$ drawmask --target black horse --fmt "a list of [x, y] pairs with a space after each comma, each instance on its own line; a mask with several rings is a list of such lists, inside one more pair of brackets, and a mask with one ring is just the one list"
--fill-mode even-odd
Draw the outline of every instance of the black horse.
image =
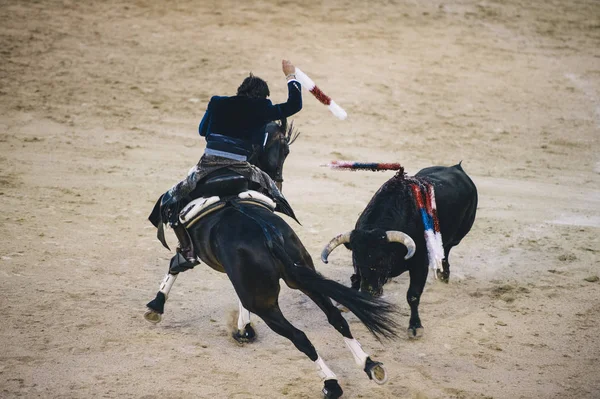
[[[387, 382], [387, 375], [381, 363], [373, 361], [353, 337], [348, 324], [337, 307], [333, 305], [331, 298], [345, 306], [358, 317], [375, 336], [395, 337], [397, 328], [392, 316], [396, 309], [381, 299], [371, 297], [328, 279], [316, 272], [312, 258], [290, 226], [281, 218], [273, 212], [273, 207], [234, 195], [223, 201], [210, 205], [206, 215], [187, 224], [194, 247], [201, 260], [213, 269], [227, 274], [238, 296], [240, 307], [238, 330], [234, 332], [234, 338], [241, 342], [251, 342], [256, 335], [250, 323], [250, 312], [258, 315], [275, 332], [287, 338], [316, 364], [324, 381], [323, 392], [327, 398], [337, 398], [343, 395], [335, 374], [329, 369], [304, 333], [295, 327], [283, 316], [278, 303], [281, 278], [291, 288], [300, 290], [315, 302], [326, 315], [329, 323], [341, 333], [356, 362], [367, 374], [369, 378], [380, 384]], [[268, 136], [264, 151], [253, 160], [281, 186], [283, 164], [289, 152], [289, 146], [297, 136], [292, 136], [292, 128], [287, 129], [286, 122], [269, 124]], [[148, 310], [144, 316], [149, 322], [160, 322], [166, 298], [178, 274], [167, 273], [155, 299], [147, 304]]]

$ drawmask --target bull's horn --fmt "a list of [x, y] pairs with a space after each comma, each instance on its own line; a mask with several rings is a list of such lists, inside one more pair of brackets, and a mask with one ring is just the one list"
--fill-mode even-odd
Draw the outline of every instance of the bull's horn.
[[324, 263], [328, 263], [327, 259], [330, 253], [338, 246], [344, 243], [350, 242], [350, 238], [351, 232], [340, 234], [335, 237], [327, 244], [323, 250], [321, 255], [321, 259]]
[[416, 245], [413, 240], [410, 236], [402, 232], [398, 231], [387, 231], [386, 234], [388, 242], [398, 242], [403, 244], [407, 247], [408, 251], [407, 255], [404, 258], [405, 260], [411, 258], [414, 254], [416, 250]]

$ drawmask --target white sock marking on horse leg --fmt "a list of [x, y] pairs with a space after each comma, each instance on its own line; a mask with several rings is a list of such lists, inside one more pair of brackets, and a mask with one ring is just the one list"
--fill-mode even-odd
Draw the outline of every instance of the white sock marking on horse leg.
[[159, 292], [162, 292], [167, 298], [173, 284], [177, 278], [178, 274], [173, 274], [167, 273], [161, 284], [159, 288]]
[[352, 353], [355, 361], [358, 366], [363, 367], [365, 366], [368, 355], [362, 349], [361, 345], [356, 339], [352, 339], [344, 337], [345, 343]]
[[240, 300], [239, 302], [239, 307], [238, 326], [238, 330], [243, 331], [245, 330], [245, 326], [250, 323], [250, 312], [244, 308]]
[[322, 379], [325, 380], [329, 380], [333, 379], [337, 380], [337, 377], [325, 363], [320, 356], [319, 356], [315, 363], [318, 368], [318, 372]]

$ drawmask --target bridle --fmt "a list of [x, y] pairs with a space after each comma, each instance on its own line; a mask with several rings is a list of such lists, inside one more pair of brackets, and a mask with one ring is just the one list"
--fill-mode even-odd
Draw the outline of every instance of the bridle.
[[[289, 147], [298, 137], [301, 132], [293, 132], [293, 121], [288, 127], [286, 119], [283, 119], [281, 124], [275, 124], [278, 126], [273, 130], [267, 130], [267, 139], [264, 148], [254, 151], [248, 161], [250, 163], [257, 166], [268, 174], [276, 184], [279, 190], [281, 190], [283, 180], [283, 166], [287, 153], [283, 154], [287, 147], [289, 153]], [[275, 144], [279, 144], [284, 149], [278, 152], [275, 170], [273, 176], [263, 168], [268, 165], [261, 164], [261, 160], [266, 158], [265, 156]]]

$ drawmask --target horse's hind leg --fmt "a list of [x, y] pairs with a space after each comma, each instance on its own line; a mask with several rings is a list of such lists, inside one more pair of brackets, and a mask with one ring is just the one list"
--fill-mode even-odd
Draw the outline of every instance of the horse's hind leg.
[[146, 305], [148, 309], [144, 314], [144, 318], [148, 321], [155, 324], [160, 322], [162, 319], [162, 315], [164, 312], [164, 306], [167, 299], [170, 291], [179, 273], [175, 274], [167, 273], [164, 278], [160, 285], [159, 290], [155, 298]]
[[331, 399], [339, 398], [343, 392], [337, 381], [337, 377], [329, 368], [318, 354], [312, 344], [303, 332], [292, 325], [283, 315], [277, 305], [268, 309], [256, 309], [253, 312], [263, 319], [270, 328], [277, 333], [289, 339], [296, 347], [299, 350], [308, 356], [315, 364], [318, 367], [320, 376], [324, 379], [324, 385], [323, 392], [326, 398]]
[[327, 316], [328, 322], [339, 332], [343, 335], [346, 346], [349, 348], [357, 365], [363, 369], [369, 378], [374, 380], [378, 384], [382, 384], [386, 383], [388, 379], [387, 374], [381, 363], [373, 361], [368, 354], [364, 352], [360, 344], [352, 335], [348, 324], [338, 308], [331, 302], [330, 298], [318, 293], [314, 293], [303, 290], [300, 290], [312, 299]]
[[242, 304], [239, 300], [239, 309], [237, 326], [237, 330], [232, 333], [233, 338], [240, 344], [249, 343], [253, 342], [256, 338], [256, 334], [250, 320], [250, 312], [246, 309], [245, 309]]

